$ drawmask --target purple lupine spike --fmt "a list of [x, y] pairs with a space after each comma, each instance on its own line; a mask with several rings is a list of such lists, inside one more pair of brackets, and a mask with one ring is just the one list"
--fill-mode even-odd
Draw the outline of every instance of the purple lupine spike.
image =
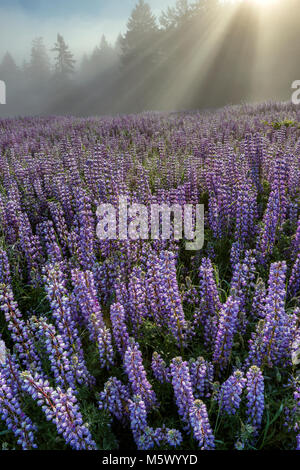
[[55, 230], [54, 230], [52, 221], [47, 221], [40, 223], [37, 227], [37, 231], [39, 234], [40, 241], [45, 245], [47, 255], [50, 263], [62, 263], [63, 259], [61, 247], [58, 245]]
[[142, 269], [139, 267], [134, 267], [130, 276], [128, 286], [129, 299], [128, 300], [128, 310], [130, 319], [133, 326], [134, 332], [137, 333], [143, 321], [148, 315], [147, 299], [146, 294], [145, 282], [144, 282]]
[[143, 437], [145, 433], [145, 429], [148, 427], [147, 420], [147, 414], [146, 407], [144, 402], [139, 395], [135, 395], [129, 402], [130, 424], [133, 436], [138, 449], [141, 450], [149, 449], [152, 443], [143, 442]]
[[34, 435], [38, 429], [33, 424], [30, 418], [22, 410], [20, 402], [14, 395], [10, 387], [6, 382], [4, 377], [2, 377], [1, 368], [0, 369], [0, 413], [1, 419], [5, 421], [7, 428], [13, 432], [17, 439], [17, 444], [21, 446], [23, 450], [28, 450], [37, 448]]
[[147, 298], [149, 305], [149, 309], [152, 314], [156, 324], [161, 327], [164, 323], [163, 305], [160, 301], [160, 289], [159, 282], [160, 264], [158, 258], [152, 253], [150, 253], [147, 259], [146, 266], [146, 286]]
[[300, 252], [297, 256], [297, 257], [293, 266], [288, 285], [288, 291], [290, 296], [293, 297], [300, 295]]
[[183, 361], [181, 357], [176, 357], [171, 361], [170, 368], [172, 379], [172, 383], [174, 391], [175, 398], [179, 414], [185, 424], [185, 429], [189, 429], [189, 413], [194, 401], [192, 386], [189, 370], [187, 362]]
[[90, 335], [90, 339], [97, 344], [100, 360], [101, 367], [109, 369], [114, 363], [114, 352], [112, 344], [112, 338], [110, 329], [104, 325], [100, 319], [95, 314], [91, 314], [89, 323]]
[[154, 352], [152, 356], [152, 360], [151, 367], [155, 378], [161, 383], [170, 382], [170, 371], [169, 367], [167, 367], [166, 363], [158, 352]]
[[112, 327], [114, 339], [118, 350], [122, 357], [123, 357], [129, 345], [129, 336], [126, 325], [125, 320], [125, 312], [123, 307], [120, 303], [116, 303], [111, 306], [110, 312], [110, 316]]
[[264, 281], [262, 279], [258, 279], [257, 283], [254, 288], [254, 292], [250, 313], [251, 317], [258, 318], [264, 318], [265, 314], [265, 304], [267, 293]]
[[221, 412], [225, 412], [230, 415], [234, 415], [239, 408], [240, 407], [241, 397], [246, 381], [243, 374], [240, 370], [237, 370], [223, 383], [219, 391], [218, 396], [218, 401]]
[[87, 370], [83, 354], [82, 346], [78, 330], [72, 315], [71, 301], [66, 286], [66, 281], [62, 270], [60, 264], [56, 264], [52, 265], [47, 265], [44, 270], [45, 274], [44, 278], [45, 282], [45, 287], [52, 311], [52, 315], [56, 323], [57, 329], [67, 347], [70, 359], [76, 375], [76, 379], [79, 384], [92, 384], [95, 380]]
[[286, 271], [286, 262], [279, 262], [271, 264], [268, 285], [268, 293], [265, 305], [265, 316], [258, 324], [256, 330], [249, 341], [250, 348], [247, 362], [247, 366], [254, 364], [261, 366], [265, 364], [270, 367], [274, 364], [279, 365], [290, 361], [290, 347], [294, 339], [295, 325], [295, 315], [289, 315], [285, 310], [285, 303], [286, 291], [285, 287]]
[[92, 271], [82, 271], [78, 269], [73, 269], [71, 273], [72, 281], [74, 288], [74, 294], [80, 309], [82, 316], [84, 325], [88, 326], [91, 314], [95, 314], [98, 319], [104, 324], [103, 316], [101, 310], [100, 304], [98, 300], [94, 277]]
[[91, 269], [95, 262], [95, 238], [96, 232], [95, 221], [92, 212], [90, 199], [86, 192], [79, 187], [76, 191], [76, 204], [77, 208], [76, 217], [76, 233], [78, 238], [79, 252], [79, 260], [82, 267], [84, 270]]
[[246, 182], [239, 189], [236, 206], [236, 214], [235, 239], [237, 241], [239, 241], [242, 247], [246, 247], [250, 239], [254, 236], [255, 232], [255, 220], [257, 216], [257, 194], [253, 187]]
[[7, 428], [13, 432], [17, 439], [17, 444], [21, 446], [23, 450], [28, 450], [37, 448], [37, 444], [35, 442], [35, 434], [37, 430], [36, 426], [32, 423], [31, 419], [23, 412], [20, 397], [20, 378], [19, 373], [20, 371], [14, 357], [11, 356], [6, 347], [4, 342], [0, 339], [0, 418], [5, 421]]
[[204, 258], [200, 267], [199, 272], [200, 281], [199, 285], [200, 293], [200, 304], [199, 308], [194, 315], [194, 326], [197, 327], [201, 323], [204, 327], [204, 337], [206, 344], [211, 344], [214, 340], [216, 333], [218, 313], [221, 307], [221, 304], [214, 275], [214, 270], [210, 258]]
[[190, 358], [189, 365], [191, 380], [195, 396], [201, 398], [210, 396], [210, 393], [212, 386], [214, 375], [214, 368], [213, 364], [207, 361], [203, 357], [199, 357], [195, 360]]
[[[60, 245], [64, 254], [66, 254], [67, 250], [67, 245], [69, 232], [63, 212], [62, 208], [60, 204], [55, 202], [49, 202], [49, 207], [52, 219], [56, 230], [56, 234], [58, 238], [59, 242]], [[47, 221], [50, 222], [52, 221]]]
[[292, 241], [292, 247], [291, 245], [292, 251], [292, 256], [294, 260], [298, 254], [300, 250], [300, 216], [298, 220], [297, 229], [295, 235]]
[[256, 248], [259, 258], [260, 264], [265, 264], [267, 260], [272, 253], [273, 249], [276, 239], [277, 231], [279, 226], [280, 220], [280, 206], [279, 201], [280, 197], [278, 191], [274, 190], [270, 194], [267, 207], [263, 218], [262, 225], [257, 241]]
[[93, 440], [87, 425], [83, 420], [78, 404], [77, 400], [71, 388], [65, 391], [59, 388], [53, 389], [47, 380], [43, 379], [37, 374], [33, 375], [26, 371], [21, 374], [23, 381], [23, 390], [31, 396], [41, 407], [46, 416], [47, 421], [51, 421], [56, 425], [58, 433], [62, 435], [71, 448], [75, 450], [96, 450], [96, 445]]
[[25, 367], [31, 370], [42, 372], [42, 364], [36, 349], [33, 336], [27, 324], [23, 319], [17, 304], [14, 300], [14, 296], [10, 287], [4, 284], [0, 284], [0, 308], [4, 313], [8, 328], [11, 334], [11, 337], [21, 360]]
[[239, 316], [239, 329], [241, 333], [245, 333], [248, 322], [246, 312], [246, 305], [248, 300], [249, 302], [250, 293], [254, 286], [255, 270], [256, 259], [253, 255], [253, 250], [248, 250], [245, 254], [243, 261], [237, 263], [234, 269], [230, 287], [231, 288], [230, 292], [233, 297], [238, 300], [240, 309]]
[[7, 254], [5, 250], [0, 249], [0, 284], [12, 285], [11, 284], [11, 278], [10, 267]]
[[195, 400], [192, 405], [189, 412], [189, 418], [194, 437], [198, 442], [199, 447], [203, 450], [213, 450], [215, 447], [214, 437], [208, 418], [207, 410], [205, 404], [200, 400]]
[[215, 341], [213, 357], [213, 361], [215, 365], [219, 367], [221, 371], [225, 369], [230, 359], [234, 336], [237, 330], [239, 307], [239, 301], [230, 295], [220, 312], [218, 327]]
[[112, 345], [110, 330], [106, 327], [99, 302], [97, 297], [97, 293], [94, 280], [93, 273], [89, 271], [83, 272], [79, 270], [72, 270], [72, 279], [74, 287], [74, 296], [78, 304], [85, 323], [89, 331], [90, 339], [97, 344], [100, 360], [101, 367], [105, 367], [109, 368], [114, 362], [114, 353]]
[[20, 242], [20, 246], [25, 256], [27, 262], [29, 274], [31, 279], [34, 283], [39, 281], [40, 277], [40, 266], [43, 262], [42, 255], [42, 251], [39, 240], [38, 236], [33, 235], [31, 226], [27, 215], [23, 213], [19, 215], [20, 221], [19, 232]]
[[62, 336], [58, 334], [54, 326], [47, 322], [46, 318], [41, 317], [37, 319], [34, 315], [30, 320], [30, 325], [44, 341], [45, 347], [56, 384], [66, 390], [71, 387], [76, 393], [76, 386], [75, 384], [76, 380], [66, 345], [63, 340]]
[[138, 343], [131, 340], [128, 346], [124, 356], [124, 367], [127, 374], [133, 393], [141, 396], [141, 399], [144, 401], [147, 408], [150, 408], [157, 405], [157, 399], [154, 390], [153, 391], [152, 386], [148, 381], [145, 369], [143, 365], [142, 356]]
[[178, 347], [184, 347], [186, 340], [187, 324], [185, 319], [176, 276], [175, 255], [171, 252], [164, 251], [160, 255], [160, 269], [159, 290], [160, 300], [163, 305], [163, 309], [168, 327], [177, 341]]
[[272, 189], [274, 189], [278, 191], [279, 198], [278, 202], [279, 206], [280, 222], [281, 225], [285, 221], [288, 205], [288, 200], [286, 192], [287, 187], [288, 183], [288, 165], [285, 156], [279, 154], [276, 159], [273, 171], [272, 185]]
[[182, 439], [182, 435], [179, 430], [173, 429], [166, 429], [166, 432], [165, 439], [167, 443], [168, 444], [173, 447], [177, 447], [182, 443], [183, 437]]
[[248, 371], [246, 375], [247, 379], [247, 411], [248, 421], [254, 428], [256, 434], [260, 430], [264, 409], [264, 379], [261, 370], [256, 366], [252, 366]]
[[255, 266], [256, 260], [254, 254], [252, 250], [248, 250], [245, 254], [243, 261], [237, 264], [234, 270], [230, 285], [231, 293], [234, 297], [239, 299], [241, 308], [245, 308], [245, 305], [247, 300], [247, 293], [250, 288], [253, 287], [253, 282], [255, 275]]
[[115, 285], [115, 289], [116, 301], [124, 306], [125, 312], [128, 310], [129, 294], [128, 289], [126, 283], [119, 278], [116, 281]]
[[129, 415], [129, 402], [130, 396], [128, 387], [115, 377], [111, 377], [104, 385], [104, 391], [100, 393], [98, 405], [99, 405], [99, 409], [103, 409], [107, 410], [120, 421], [125, 424], [128, 419]]
[[299, 437], [300, 435], [299, 431], [300, 425], [300, 378], [296, 376], [295, 378], [293, 377], [288, 381], [288, 385], [293, 388], [293, 399], [289, 405], [285, 410], [285, 422], [284, 424], [287, 428], [288, 432], [296, 432], [296, 450], [300, 450], [299, 445]]

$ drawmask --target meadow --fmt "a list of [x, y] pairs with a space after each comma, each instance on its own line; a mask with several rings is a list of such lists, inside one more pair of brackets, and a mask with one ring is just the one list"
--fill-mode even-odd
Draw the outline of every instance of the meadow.
[[[0, 449], [80, 450], [93, 449], [275, 450], [300, 449], [299, 412], [300, 385], [299, 374], [300, 224], [300, 109], [292, 104], [266, 103], [258, 105], [229, 106], [215, 111], [171, 113], [146, 112], [142, 114], [84, 118], [50, 117], [0, 119]], [[201, 251], [186, 251], [184, 240], [98, 240], [96, 211], [100, 203], [117, 204], [118, 196], [126, 196], [131, 203], [149, 204], [205, 204], [205, 241]]]

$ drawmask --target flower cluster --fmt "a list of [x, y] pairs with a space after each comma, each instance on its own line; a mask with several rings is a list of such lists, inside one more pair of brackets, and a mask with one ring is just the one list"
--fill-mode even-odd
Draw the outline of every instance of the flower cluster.
[[[299, 195], [299, 133], [296, 125], [284, 125], [287, 116], [296, 124], [299, 120], [299, 110], [289, 104], [267, 103], [256, 106], [229, 107], [209, 113], [145, 113], [138, 115], [78, 119], [67, 117], [0, 119], [0, 433], [9, 431], [8, 448], [43, 448], [46, 442], [37, 429], [45, 425], [43, 414], [36, 411], [36, 403], [60, 433], [60, 446], [75, 449], [94, 449], [103, 445], [99, 440], [106, 432], [119, 441], [120, 448], [129, 441], [124, 435], [131, 427], [134, 444], [140, 449], [175, 447], [188, 448], [191, 439], [202, 449], [223, 448], [251, 448], [262, 424], [264, 408], [272, 410], [274, 397], [280, 399], [287, 411], [287, 426], [282, 429], [282, 419], [270, 420], [267, 429], [270, 434], [260, 444], [287, 447], [300, 436], [296, 408], [299, 403], [299, 385], [287, 386], [299, 363], [300, 216]], [[162, 237], [132, 239], [119, 211], [120, 200], [125, 197], [128, 203], [128, 223], [138, 226], [138, 219], [129, 208], [132, 203], [170, 208], [170, 240]], [[191, 220], [196, 228], [195, 204], [200, 203], [205, 207], [205, 243], [201, 251], [186, 251], [185, 240], [178, 240], [175, 224], [175, 206], [182, 206], [184, 223], [186, 204], [193, 205]], [[100, 239], [97, 226], [101, 221], [98, 206], [107, 203], [107, 236], [110, 231], [110, 223], [118, 225], [117, 236]], [[160, 210], [158, 228], [148, 211], [149, 234], [164, 227], [166, 220]], [[181, 429], [171, 429], [179, 414]], [[55, 436], [50, 436], [48, 446], [55, 446]], [[213, 423], [218, 439], [212, 436]], [[264, 392], [264, 380], [270, 379], [267, 386]]]
[[22, 372], [21, 376], [23, 380], [22, 388], [27, 393], [39, 404], [44, 412], [47, 420], [51, 420], [56, 425], [58, 433], [62, 435], [68, 444], [75, 450], [89, 450], [96, 449], [96, 445], [93, 440], [87, 425], [83, 420], [76, 397], [71, 389], [63, 390], [59, 388], [53, 389], [47, 380], [40, 378], [38, 374], [33, 375], [28, 372]]
[[149, 381], [148, 381], [145, 369], [143, 365], [142, 353], [140, 351], [138, 343], [132, 340], [128, 346], [124, 356], [124, 367], [127, 374], [133, 393], [140, 396], [148, 409], [157, 404], [157, 399], [154, 391]]
[[213, 364], [208, 361], [206, 361], [203, 357], [199, 357], [195, 360], [191, 358], [189, 362], [189, 367], [191, 379], [192, 384], [195, 396], [200, 398], [209, 397], [212, 386], [214, 375], [214, 368]]
[[246, 375], [247, 381], [246, 385], [247, 393], [247, 411], [248, 421], [254, 428], [256, 435], [260, 428], [262, 420], [265, 405], [264, 402], [264, 379], [261, 370], [256, 366], [252, 366], [248, 371]]
[[155, 352], [154, 352], [152, 357], [152, 361], [151, 365], [154, 376], [158, 381], [162, 383], [171, 381], [170, 380], [170, 370], [167, 366], [165, 362], [159, 353]]
[[237, 370], [223, 383], [218, 394], [218, 401], [220, 409], [223, 412], [234, 415], [240, 407], [241, 400], [241, 396], [246, 383], [246, 379], [245, 379], [242, 371]]

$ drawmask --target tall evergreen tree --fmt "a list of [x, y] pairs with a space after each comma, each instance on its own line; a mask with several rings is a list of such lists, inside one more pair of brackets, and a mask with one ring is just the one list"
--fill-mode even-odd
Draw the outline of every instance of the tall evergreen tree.
[[121, 42], [122, 52], [122, 61], [125, 66], [129, 67], [140, 62], [148, 61], [149, 62], [153, 61], [156, 54], [156, 48], [155, 44], [158, 31], [155, 17], [152, 13], [150, 6], [143, 0], [139, 0], [132, 12], [127, 24], [127, 30]]
[[13, 81], [17, 81], [20, 71], [15, 62], [12, 56], [8, 51], [4, 56], [2, 61], [0, 65], [0, 69], [1, 79], [8, 82], [9, 80]]
[[37, 37], [32, 41], [31, 57], [29, 65], [27, 69], [31, 79], [35, 82], [40, 82], [44, 81], [48, 79], [50, 75], [50, 63], [46, 48], [43, 42], [43, 37]]
[[57, 37], [57, 41], [52, 51], [57, 52], [55, 63], [55, 68], [57, 75], [62, 77], [66, 77], [70, 76], [70, 74], [74, 73], [74, 69], [75, 61], [72, 53], [69, 49], [68, 45], [66, 44], [62, 35], [58, 34]]

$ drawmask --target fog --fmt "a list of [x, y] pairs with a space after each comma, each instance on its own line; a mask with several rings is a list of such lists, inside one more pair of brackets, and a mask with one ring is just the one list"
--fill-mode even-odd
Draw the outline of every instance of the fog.
[[239, 1], [213, 0], [166, 0], [162, 1], [100, 0], [74, 1], [0, 0], [0, 80], [5, 81], [7, 93], [5, 106], [0, 104], [0, 116], [60, 114], [89, 115], [127, 113], [149, 110], [171, 111], [215, 107], [233, 103], [290, 99], [292, 82], [300, 78], [300, 0], [243, 0]]

